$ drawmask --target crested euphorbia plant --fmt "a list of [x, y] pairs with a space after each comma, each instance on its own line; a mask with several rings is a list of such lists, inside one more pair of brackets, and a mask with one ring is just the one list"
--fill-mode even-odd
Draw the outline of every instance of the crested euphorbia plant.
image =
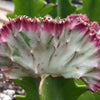
[[[42, 87], [45, 82], [46, 78], [50, 75], [52, 79], [47, 80], [49, 83], [49, 81], [59, 77], [59, 78], [63, 77], [63, 81], [68, 80], [70, 80], [67, 78], [74, 79], [81, 79], [92, 92], [96, 92], [100, 87], [100, 39], [98, 30], [99, 28], [98, 24], [96, 22], [92, 22], [90, 23], [88, 18], [84, 15], [80, 14], [75, 14], [77, 15], [71, 15], [63, 19], [58, 19], [58, 20], [46, 17], [42, 18], [36, 18], [32, 19], [28, 17], [20, 16], [16, 17], [15, 19], [11, 20], [0, 29], [0, 72], [1, 72], [5, 73], [6, 77], [10, 78], [11, 79], [19, 79], [25, 77], [31, 77], [33, 78], [33, 82], [41, 77], [41, 81], [38, 80], [37, 82], [40, 95], [42, 95], [43, 91], [48, 88]], [[47, 100], [46, 97], [45, 93], [44, 93], [42, 98], [39, 98], [42, 100]], [[55, 86], [59, 84], [62, 81], [59, 79], [58, 80]], [[57, 98], [53, 100], [67, 100], [67, 98], [63, 99], [62, 99]], [[32, 84], [32, 80], [30, 79], [27, 81]], [[77, 100], [74, 98], [75, 99], [70, 99], [70, 96], [68, 100]], [[66, 87], [70, 82], [68, 81], [69, 83], [66, 82]], [[75, 91], [70, 89], [70, 94], [72, 94], [71, 91]], [[66, 88], [69, 90], [70, 85]], [[25, 98], [22, 100], [30, 100]], [[50, 87], [54, 89], [53, 85]], [[55, 88], [56, 89], [60, 91], [58, 86], [58, 88], [59, 89]], [[35, 100], [40, 100], [37, 96], [38, 99]], [[26, 87], [30, 87], [29, 85]], [[33, 96], [35, 95], [31, 93]], [[49, 86], [48, 89], [50, 89]], [[48, 91], [50, 90], [45, 90]], [[49, 99], [52, 100], [54, 99]]]

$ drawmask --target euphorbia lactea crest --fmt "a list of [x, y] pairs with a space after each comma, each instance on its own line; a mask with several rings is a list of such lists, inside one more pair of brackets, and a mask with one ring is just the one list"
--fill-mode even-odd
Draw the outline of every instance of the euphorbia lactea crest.
[[95, 22], [90, 23], [86, 15], [78, 14], [76, 15], [71, 15], [64, 19], [58, 19], [58, 20], [45, 17], [43, 18], [36, 18], [32, 19], [28, 17], [20, 16], [12, 20], [11, 20], [0, 29], [0, 72], [4, 72], [5, 73], [7, 77], [14, 78], [19, 78], [28, 76], [35, 77], [39, 77], [44, 74], [57, 75], [63, 76], [65, 78], [70, 78], [79, 79], [79, 78], [83, 80], [91, 91], [95, 92], [96, 91], [100, 88], [100, 43], [99, 34], [97, 34], [98, 29], [99, 27], [97, 23]]

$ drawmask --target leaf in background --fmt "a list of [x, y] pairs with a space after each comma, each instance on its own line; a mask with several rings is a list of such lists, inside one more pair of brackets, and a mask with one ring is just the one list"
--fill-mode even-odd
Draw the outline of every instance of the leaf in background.
[[53, 9], [52, 10], [49, 14], [54, 18], [58, 17], [57, 16], [57, 8], [58, 4], [57, 6], [57, 0], [49, 0], [50, 3], [54, 3]]
[[79, 8], [79, 13], [83, 13], [87, 14], [87, 15], [91, 21], [96, 21], [100, 22], [100, 9], [99, 11], [100, 7], [100, 0], [83, 0], [83, 6], [80, 10]]
[[91, 95], [94, 95], [95, 99], [95, 100], [99, 100], [100, 98], [100, 90], [95, 93]]
[[44, 6], [45, 0], [32, 0], [35, 2], [33, 4], [32, 17], [36, 17], [35, 16], [39, 17], [39, 12]]
[[[38, 1], [34, 0], [27, 0], [29, 1], [21, 0], [13, 0], [13, 1], [15, 5], [15, 9], [13, 14], [12, 14], [14, 18], [16, 15], [26, 15], [32, 17], [37, 16], [37, 13], [39, 12], [35, 12], [44, 6], [44, 0], [36, 0]], [[12, 17], [11, 15], [10, 17]]]
[[58, 1], [57, 14], [59, 17], [64, 18], [68, 15], [74, 13], [76, 9], [75, 6], [72, 5], [70, 0], [56, 0]]
[[100, 91], [97, 92], [93, 94], [92, 92], [88, 91], [84, 93], [76, 100], [99, 100], [100, 98]]
[[57, 16], [57, 6], [56, 3], [54, 7], [53, 5], [53, 9], [49, 14], [54, 18], [58, 17]]
[[49, 13], [51, 12], [51, 9], [52, 11], [54, 7], [53, 3], [51, 3], [45, 6], [44, 3], [45, 5], [45, 0], [27, 0], [29, 1], [21, 0], [13, 0], [14, 4], [15, 4], [15, 8], [14, 13], [9, 13], [8, 16], [9, 17], [13, 18], [17, 15], [25, 15], [31, 17], [35, 17], [36, 16], [37, 17], [44, 16]]
[[45, 15], [53, 10], [53, 8], [54, 4], [52, 3], [51, 3], [47, 4], [47, 5], [42, 8], [44, 9], [41, 9], [40, 14], [41, 17], [45, 16]]
[[76, 80], [75, 79], [75, 83], [78, 85], [84, 85], [85, 87], [85, 83], [80, 79]]
[[40, 100], [38, 89], [40, 81], [40, 78], [36, 78], [26, 77], [27, 78], [18, 79], [14, 79], [14, 82], [18, 85], [22, 87], [25, 91], [26, 92], [26, 96], [25, 97], [23, 96], [18, 95], [16, 96], [17, 100]]
[[33, 5], [35, 3], [34, 0], [28, 0], [26, 3], [25, 0], [13, 0], [13, 1], [15, 5], [15, 9], [14, 14], [19, 15], [26, 15], [32, 17], [32, 12], [34, 12]]
[[49, 0], [50, 3], [56, 3], [58, 1], [56, 0]]
[[42, 100], [76, 100], [83, 92], [87, 91], [87, 88], [85, 87], [79, 87], [75, 85], [77, 84], [75, 84], [73, 79], [64, 79], [63, 77], [59, 77], [55, 78], [48, 76], [50, 77], [47, 77], [44, 81], [42, 88], [42, 95], [41, 96]]
[[[76, 100], [95, 100], [95, 98], [93, 94], [91, 93], [93, 92], [88, 91], [84, 93]], [[98, 98], [97, 100], [99, 100]]]

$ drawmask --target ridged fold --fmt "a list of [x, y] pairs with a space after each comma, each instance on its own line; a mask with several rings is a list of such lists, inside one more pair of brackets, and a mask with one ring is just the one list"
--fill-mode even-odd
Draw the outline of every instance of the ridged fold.
[[42, 18], [36, 18], [32, 19], [28, 17], [20, 16], [16, 17], [16, 18], [11, 20], [3, 26], [0, 30], [0, 71], [1, 73], [5, 73], [7, 77], [14, 78], [19, 78], [27, 76], [35, 77], [39, 77], [44, 74], [48, 74], [52, 75], [53, 74], [62, 76], [66, 78], [82, 79], [89, 89], [93, 92], [99, 90], [100, 86], [100, 36], [98, 32], [99, 30], [99, 26], [97, 22], [90, 22], [86, 15], [78, 14], [74, 15], [71, 15], [63, 19], [58, 19], [58, 20], [46, 17]]

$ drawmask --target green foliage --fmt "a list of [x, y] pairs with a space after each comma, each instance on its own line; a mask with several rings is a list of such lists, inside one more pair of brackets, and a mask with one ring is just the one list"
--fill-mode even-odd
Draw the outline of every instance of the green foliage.
[[99, 100], [100, 98], [100, 91], [97, 92], [93, 94], [93, 93], [87, 90], [86, 86], [84, 86], [84, 85], [80, 80], [76, 82], [80, 84], [82, 85], [76, 85], [76, 83], [73, 79], [65, 79], [61, 77], [58, 77], [54, 78], [50, 76], [46, 78], [43, 83], [41, 95], [39, 95], [39, 91], [37, 90], [39, 90], [40, 78], [32, 78], [28, 77], [20, 79], [15, 79], [14, 82], [18, 85], [22, 87], [26, 92], [26, 95], [25, 96], [19, 95], [16, 96], [16, 99], [19, 100], [52, 100], [50, 99], [55, 100], [65, 100], [65, 98], [69, 100]]
[[84, 93], [77, 99], [80, 100], [95, 100], [95, 98], [93, 94], [89, 91], [88, 91]]
[[99, 11], [100, 7], [100, 0], [83, 0], [83, 5], [81, 9], [80, 8], [78, 13], [82, 13], [87, 14], [87, 15], [91, 21], [96, 21], [100, 22], [100, 9]]
[[51, 3], [49, 4], [43, 8], [40, 12], [40, 16], [43, 17], [48, 13], [46, 12], [51, 12], [53, 9], [53, 3]]
[[26, 92], [26, 96], [17, 95], [17, 97], [16, 95], [17, 100], [52, 100], [50, 99], [55, 100], [65, 100], [65, 98], [69, 100], [76, 100], [80, 95], [86, 91], [87, 91], [87, 88], [84, 86], [77, 86], [74, 81], [73, 79], [65, 79], [61, 77], [54, 78], [50, 76], [46, 78], [43, 83], [42, 89], [41, 96], [39, 96], [39, 91], [38, 93], [39, 88], [40, 78], [30, 78], [30, 77], [19, 79], [15, 79], [14, 82], [18, 85], [22, 87]]
[[58, 2], [58, 4], [57, 13], [59, 17], [64, 18], [68, 15], [74, 13], [76, 9], [75, 6], [72, 5], [70, 0], [57, 0]]
[[42, 100], [66, 100], [64, 99], [69, 100], [76, 100], [79, 96], [80, 95], [84, 92], [88, 90], [87, 89], [85, 86], [81, 86], [81, 87], [76, 85], [73, 79], [64, 79], [63, 77], [59, 77], [55, 78], [49, 76], [49, 77], [46, 78], [43, 84], [42, 91]]
[[100, 91], [97, 92], [93, 94], [92, 92], [88, 91], [84, 93], [76, 100], [99, 100], [100, 98]]
[[95, 100], [99, 100], [100, 98], [100, 89], [99, 91], [91, 95], [94, 95]]
[[14, 4], [15, 4], [15, 8], [14, 13], [9, 13], [8, 16], [9, 17], [13, 18], [17, 15], [26, 15], [33, 18], [33, 17], [37, 16], [36, 17], [44, 16], [50, 12], [53, 8], [53, 3], [51, 3], [47, 5], [45, 5], [45, 0], [27, 0], [29, 1], [21, 0], [13, 0]]
[[56, 0], [49, 0], [50, 3], [56, 3], [58, 1]]
[[26, 96], [17, 95], [17, 97], [16, 95], [17, 100], [40, 100], [38, 89], [40, 80], [40, 78], [35, 78], [28, 77], [20, 79], [15, 79], [14, 82], [18, 85], [22, 87], [25, 91], [26, 92]]
[[54, 4], [52, 11], [49, 13], [53, 18], [56, 18], [57, 16], [57, 9], [58, 5], [57, 4], [57, 0], [49, 0], [49, 2]]
[[48, 1], [50, 2], [49, 4], [45, 4], [45, 0], [28, 0], [26, 3], [25, 0], [13, 0], [14, 4], [15, 4], [15, 8], [14, 13], [10, 13], [9, 12], [8, 17], [13, 18], [17, 15], [26, 15], [33, 18], [33, 17], [37, 16], [35, 17], [42, 17], [48, 14], [49, 14], [54, 18], [56, 18], [58, 16], [62, 18], [64, 18], [68, 15], [72, 13], [75, 13], [76, 8], [75, 7], [75, 6], [71, 4], [71, 0], [52, 0]]

